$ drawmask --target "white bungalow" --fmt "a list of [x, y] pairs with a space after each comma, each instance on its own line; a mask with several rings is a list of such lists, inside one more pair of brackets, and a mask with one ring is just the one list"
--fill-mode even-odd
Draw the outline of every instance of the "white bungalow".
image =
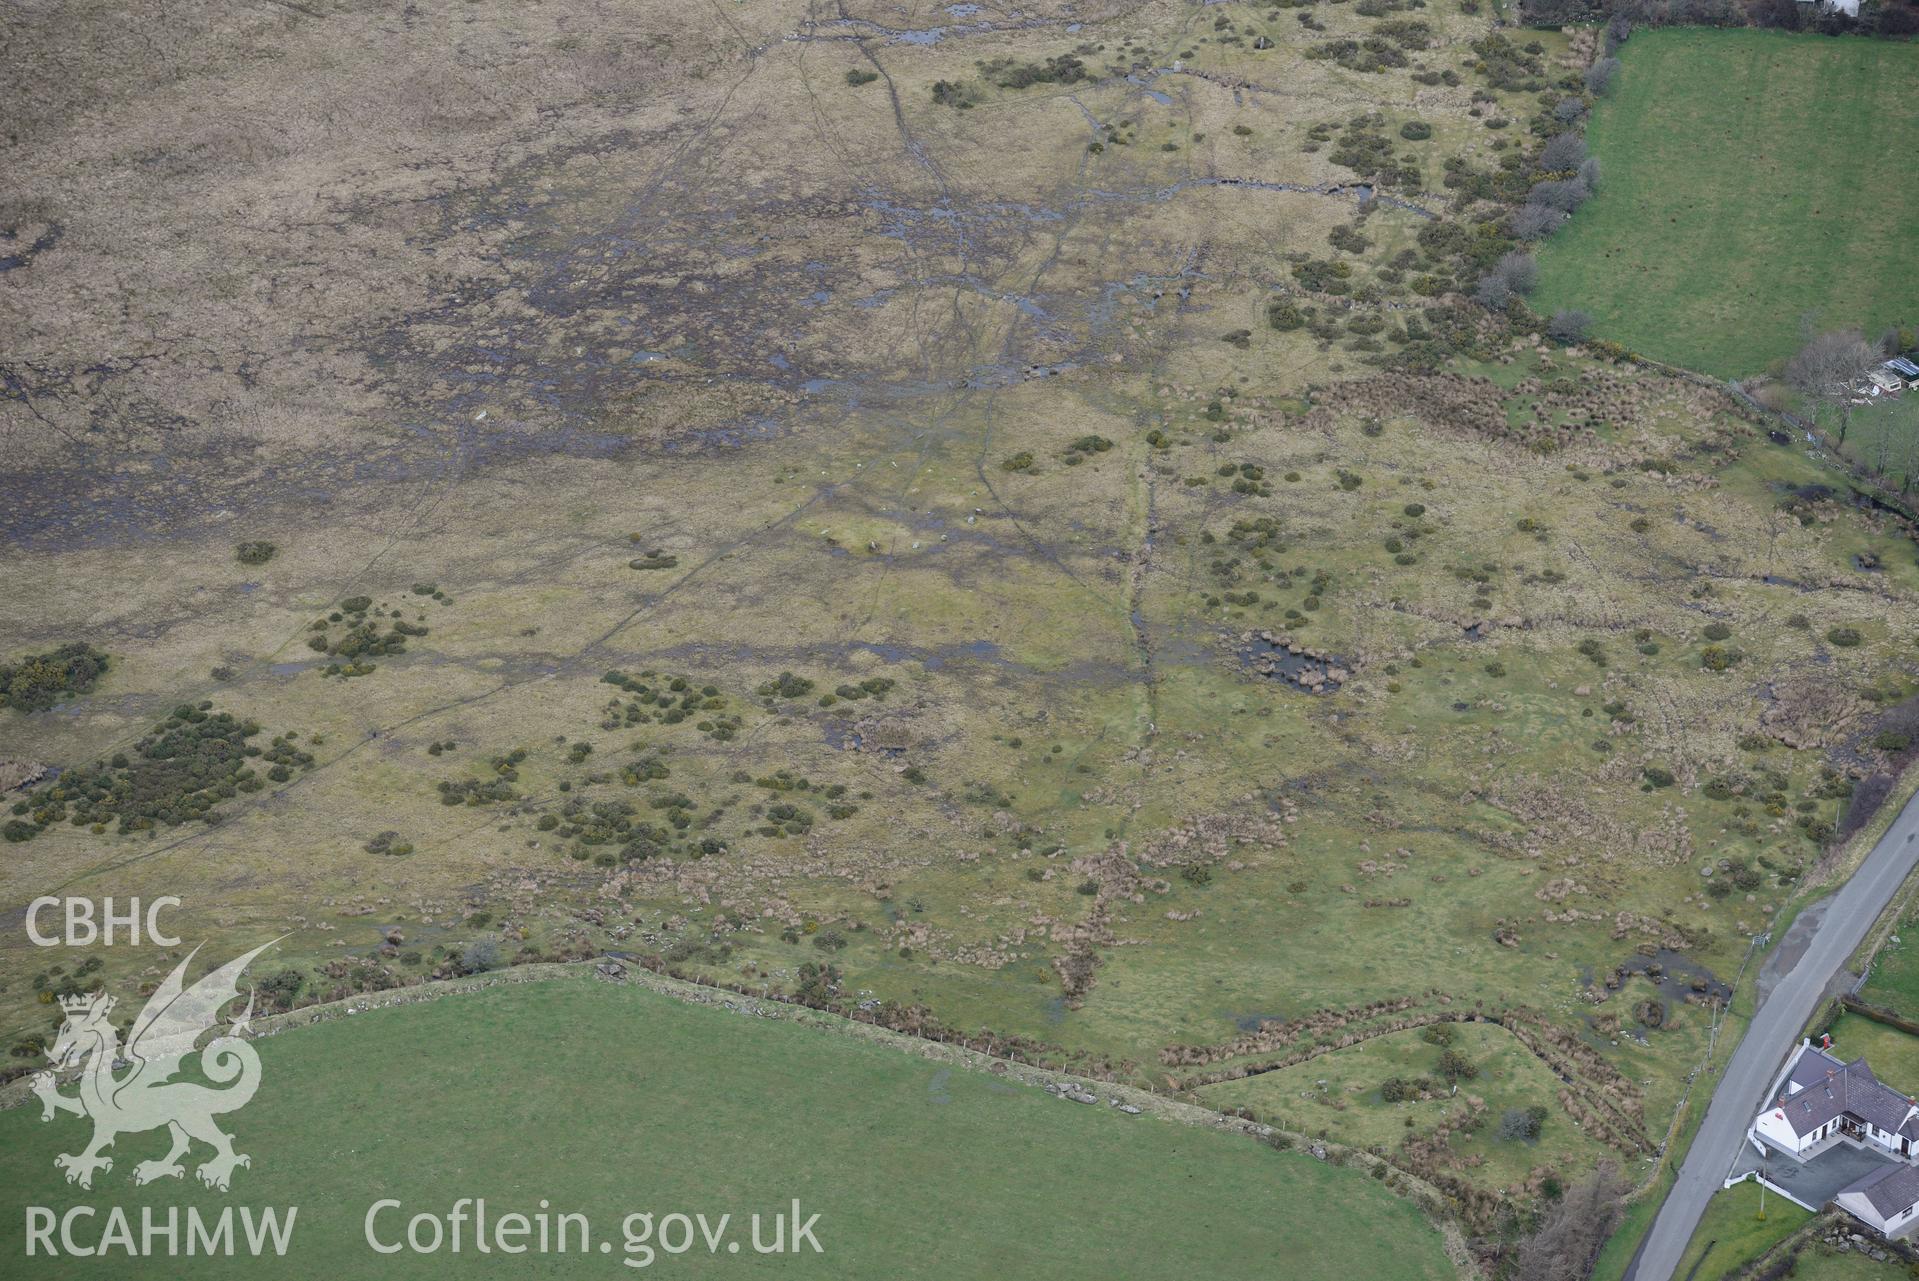
[[1776, 1088], [1774, 1103], [1757, 1117], [1750, 1133], [1756, 1142], [1804, 1162], [1839, 1142], [1875, 1149], [1904, 1160], [1913, 1160], [1919, 1136], [1919, 1104], [1878, 1081], [1862, 1057], [1847, 1064], [1819, 1047], [1803, 1043]]
[[[1762, 1155], [1727, 1183], [1755, 1177], [1807, 1209], [1819, 1209], [1802, 1197], [1824, 1198], [1888, 1239], [1919, 1234], [1919, 1102], [1880, 1082], [1862, 1057], [1848, 1063], [1807, 1040], [1797, 1048], [1774, 1086], [1772, 1102], [1756, 1117], [1747, 1135]], [[1828, 1193], [1834, 1182], [1816, 1177], [1791, 1189], [1769, 1181], [1762, 1154], [1769, 1152], [1790, 1156], [1802, 1168], [1827, 1169], [1817, 1159], [1841, 1144], [1873, 1155], [1868, 1161], [1839, 1161], [1833, 1173], [1865, 1164], [1875, 1167], [1852, 1183]]]

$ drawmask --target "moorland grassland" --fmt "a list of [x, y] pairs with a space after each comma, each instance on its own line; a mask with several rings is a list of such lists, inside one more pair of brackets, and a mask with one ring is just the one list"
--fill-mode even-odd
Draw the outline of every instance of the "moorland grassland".
[[[794, 996], [1369, 1145], [1441, 1187], [1472, 1234], [1497, 1244], [1547, 1195], [1605, 1160], [1645, 1176], [1725, 1015], [1716, 998], [1911, 759], [1919, 578], [1909, 524], [1710, 389], [1540, 335], [1467, 301], [1536, 170], [1537, 138], [1584, 112], [1593, 32], [1498, 31], [1480, 5], [1039, 4], [961, 22], [927, 5], [648, 6], [642, 24], [561, 6], [316, 4], [246, 11], [188, 3], [161, 19], [98, 4], [23, 23], [9, 99], [6, 319], [22, 335], [0, 406], [4, 600], [0, 662], [91, 644], [107, 662], [46, 707], [0, 707], [6, 758], [51, 770], [8, 801], [0, 909], [49, 893], [182, 898], [174, 930], [215, 957], [285, 935], [260, 977], [276, 1008], [516, 961], [627, 952], [701, 981]], [[0, 1025], [15, 1073], [37, 1066], [63, 991], [149, 986], [166, 968], [148, 949], [47, 953], [0, 935]], [[1636, 35], [1603, 130], [1684, 70], [1689, 33]], [[321, 1098], [389, 1088], [394, 1061], [356, 1029], [313, 1032], [313, 1056], [363, 1065]], [[1333, 1174], [1247, 1148], [1240, 1161], [1319, 1213]], [[1758, 59], [1858, 57], [1849, 42], [1755, 44]], [[471, 1036], [437, 1010], [390, 1020], [395, 1036]], [[1552, 254], [1571, 263], [1611, 194], [1581, 212]], [[1547, 1109], [1538, 1134], [1499, 1137], [1505, 1111]], [[1266, 1220], [1228, 1230], [1219, 1248], [1258, 1252]], [[1434, 1027], [1475, 1071], [1444, 1080]]]

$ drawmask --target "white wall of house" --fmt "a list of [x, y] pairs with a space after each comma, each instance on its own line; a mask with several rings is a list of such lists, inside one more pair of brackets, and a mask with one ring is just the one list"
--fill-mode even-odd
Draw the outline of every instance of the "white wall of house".
[[1824, 1137], [1829, 1127], [1824, 1127], [1808, 1135], [1802, 1140], [1794, 1131], [1780, 1108], [1775, 1107], [1760, 1115], [1753, 1127], [1759, 1136], [1775, 1148], [1796, 1155]]
[[1869, 1137], [1876, 1145], [1895, 1155], [1900, 1154], [1900, 1137], [1896, 1132], [1883, 1130], [1868, 1123], [1866, 1130]]
[[1835, 1202], [1844, 1210], [1861, 1220], [1884, 1236], [1889, 1236], [1910, 1225], [1919, 1214], [1919, 1205], [1908, 1206], [1901, 1210], [1896, 1210], [1890, 1218], [1882, 1218], [1864, 1193], [1849, 1193], [1835, 1197]]

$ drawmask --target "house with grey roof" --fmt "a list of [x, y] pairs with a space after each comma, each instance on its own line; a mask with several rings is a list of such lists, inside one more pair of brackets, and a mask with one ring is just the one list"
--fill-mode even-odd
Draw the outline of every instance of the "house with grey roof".
[[1887, 1237], [1919, 1229], [1919, 1101], [1879, 1081], [1863, 1057], [1846, 1061], [1807, 1040], [1795, 1052], [1773, 1089], [1771, 1101], [1750, 1126], [1749, 1138], [1760, 1153], [1786, 1157], [1802, 1165], [1816, 1163], [1822, 1155], [1842, 1146], [1888, 1159], [1831, 1195], [1833, 1202]]
[[1912, 1099], [1880, 1082], [1862, 1057], [1846, 1063], [1818, 1046], [1802, 1044], [1776, 1090], [1773, 1102], [1755, 1121], [1752, 1131], [1754, 1140], [1799, 1161], [1810, 1160], [1832, 1143], [1844, 1141], [1873, 1146], [1895, 1157], [1910, 1158], [1919, 1135], [1919, 1107]]
[[1908, 1164], [1886, 1165], [1848, 1186], [1834, 1196], [1834, 1203], [1887, 1238], [1904, 1235], [1919, 1224], [1919, 1166]]

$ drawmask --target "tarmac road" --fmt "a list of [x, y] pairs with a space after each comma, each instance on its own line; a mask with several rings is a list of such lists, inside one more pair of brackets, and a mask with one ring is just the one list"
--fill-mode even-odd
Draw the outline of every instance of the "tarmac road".
[[1767, 995], [1732, 1055], [1674, 1183], [1626, 1272], [1624, 1281], [1670, 1281], [1711, 1196], [1721, 1189], [1751, 1121], [1805, 1025], [1841, 974], [1845, 963], [1919, 860], [1919, 795], [1914, 796], [1854, 874], [1833, 897], [1804, 952]]

